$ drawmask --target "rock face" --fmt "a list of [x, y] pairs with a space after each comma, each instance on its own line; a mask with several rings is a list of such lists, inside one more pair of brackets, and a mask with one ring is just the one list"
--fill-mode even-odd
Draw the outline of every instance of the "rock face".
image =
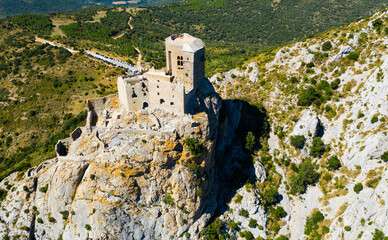
[[[331, 59], [331, 61], [336, 62], [343, 58], [343, 57], [347, 55], [354, 50], [349, 46], [341, 46], [341, 47], [337, 55], [333, 56]], [[351, 43], [354, 44], [354, 42]]]
[[315, 112], [309, 109], [306, 110], [302, 112], [302, 116], [295, 125], [292, 132], [290, 134], [291, 136], [302, 135], [306, 137], [306, 139], [309, 138], [313, 138], [317, 136], [320, 129], [319, 120]]
[[[1, 188], [10, 189], [0, 211], [0, 238], [19, 235], [25, 238], [40, 239], [166, 239], [182, 237], [186, 233], [195, 237], [208, 221], [217, 205], [213, 196], [217, 191], [214, 169], [214, 157], [216, 138], [218, 130], [218, 117], [221, 101], [208, 82], [203, 81], [191, 105], [193, 115], [186, 115], [181, 118], [169, 113], [155, 109], [151, 112], [145, 110], [134, 113], [127, 113], [119, 107], [116, 95], [89, 101], [89, 114], [87, 126], [79, 129], [69, 138], [58, 142], [58, 157], [44, 162], [36, 168], [29, 170], [25, 175], [13, 174], [1, 182]], [[202, 147], [198, 150], [189, 149], [190, 144], [184, 141], [189, 138], [198, 139]], [[230, 124], [234, 125], [236, 120], [231, 119]]]

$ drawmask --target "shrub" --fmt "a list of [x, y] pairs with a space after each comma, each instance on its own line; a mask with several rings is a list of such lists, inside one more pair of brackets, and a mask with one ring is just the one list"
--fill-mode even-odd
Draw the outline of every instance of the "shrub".
[[220, 239], [217, 237], [222, 236], [222, 234], [223, 222], [218, 218], [217, 217], [214, 221], [205, 228], [202, 230], [201, 235], [202, 235], [204, 239]]
[[163, 200], [164, 203], [168, 205], [173, 206], [174, 204], [174, 200], [170, 194], [166, 194]]
[[235, 202], [236, 203], [240, 203], [242, 200], [243, 198], [244, 197], [238, 194], [236, 197]]
[[62, 214], [62, 218], [63, 220], [67, 220], [69, 215], [69, 212], [67, 211], [60, 211], [60, 214]]
[[91, 174], [90, 177], [91, 180], [94, 180], [95, 179], [95, 175], [93, 174]]
[[341, 167], [341, 163], [337, 156], [331, 156], [328, 160], [326, 167], [329, 170], [336, 170], [340, 168]]
[[277, 200], [278, 192], [276, 188], [268, 188], [270, 189], [266, 189], [262, 195], [262, 199], [264, 204], [269, 205], [271, 205], [276, 204]]
[[307, 235], [311, 235], [309, 234], [314, 230], [318, 229], [318, 223], [324, 220], [324, 215], [319, 211], [318, 211], [311, 216], [306, 219], [305, 229], [304, 233]]
[[48, 184], [44, 185], [46, 186], [40, 188], [39, 190], [44, 193], [46, 193], [48, 189]]
[[281, 235], [274, 240], [289, 240], [289, 238], [283, 235]]
[[320, 175], [315, 171], [314, 166], [308, 161], [304, 161], [306, 162], [302, 162], [298, 168], [298, 173], [296, 174], [292, 174], [290, 177], [290, 186], [293, 192], [298, 193], [303, 193], [308, 185], [312, 185], [316, 183], [319, 179]]
[[363, 186], [362, 183], [358, 183], [354, 185], [353, 189], [357, 194], [361, 191], [363, 190]]
[[249, 221], [248, 227], [249, 226], [251, 228], [256, 228], [258, 226], [257, 221], [256, 219], [252, 219], [252, 217]]
[[371, 120], [372, 125], [373, 124], [377, 122], [378, 122], [378, 117], [377, 116], [373, 116]]
[[196, 196], [198, 197], [202, 197], [203, 193], [203, 192], [202, 188], [198, 188], [195, 193]]
[[366, 115], [364, 113], [360, 112], [359, 112], [357, 116], [358, 119], [363, 117]]
[[312, 146], [310, 148], [310, 154], [311, 156], [319, 158], [327, 149], [320, 137], [316, 137], [313, 139]]
[[321, 45], [323, 46], [321, 47], [322, 51], [329, 51], [332, 47], [332, 45], [330, 41], [327, 41]]
[[309, 106], [314, 103], [318, 105], [321, 103], [320, 100], [321, 95], [314, 89], [315, 88], [311, 86], [306, 89], [302, 90], [298, 97], [297, 105], [302, 106]]
[[311, 62], [307, 64], [306, 63], [306, 67], [311, 68], [315, 66], [316, 65], [312, 62]]
[[88, 224], [86, 224], [85, 227], [86, 230], [90, 231], [92, 229], [90, 225]]
[[24, 191], [28, 192], [29, 191], [28, 187], [24, 185], [23, 188]]
[[239, 212], [239, 215], [244, 217], [247, 218], [249, 217], [249, 215], [248, 211], [242, 208]]
[[252, 132], [248, 132], [247, 136], [246, 137], [246, 143], [245, 148], [250, 151], [252, 151], [256, 143], [255, 140], [255, 138]]
[[41, 224], [43, 223], [43, 222], [42, 218], [37, 218], [37, 222]]
[[290, 139], [291, 145], [298, 149], [302, 149], [304, 147], [306, 140], [305, 136], [303, 135], [294, 135], [296, 136], [291, 136]]
[[350, 52], [348, 56], [346, 57], [354, 61], [357, 61], [359, 57], [360, 54], [355, 52]]
[[350, 226], [346, 226], [344, 227], [345, 231], [350, 231], [351, 229], [351, 227]]
[[388, 151], [385, 151], [381, 156], [381, 158], [384, 162], [388, 162]]
[[50, 216], [48, 219], [50, 223], [55, 223], [56, 221], [56, 219], [55, 218]]
[[331, 82], [330, 83], [330, 87], [334, 90], [338, 89], [339, 85], [341, 82], [339, 78], [336, 79]]
[[184, 142], [190, 150], [192, 154], [196, 157], [200, 157], [202, 155], [203, 147], [201, 143], [196, 139], [190, 138], [186, 138]]
[[330, 174], [325, 174], [325, 176], [323, 178], [324, 180], [329, 181], [333, 178], [332, 177]]
[[375, 229], [375, 232], [373, 234], [373, 239], [371, 240], [384, 240], [386, 239], [383, 232], [381, 230]]
[[298, 83], [298, 79], [294, 76], [290, 78], [290, 82], [293, 84], [294, 84]]
[[284, 218], [287, 214], [285, 210], [280, 206], [279, 206], [275, 208], [271, 208], [269, 211], [274, 217], [277, 221], [281, 219], [282, 218]]
[[7, 191], [3, 189], [0, 189], [0, 201], [2, 201], [6, 198], [7, 194]]
[[246, 231], [242, 232], [239, 234], [247, 240], [254, 240], [254, 238], [253, 234], [249, 231]]

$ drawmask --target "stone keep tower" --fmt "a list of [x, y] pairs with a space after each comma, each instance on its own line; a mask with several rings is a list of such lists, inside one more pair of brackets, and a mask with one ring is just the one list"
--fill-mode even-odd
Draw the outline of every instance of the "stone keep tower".
[[141, 109], [152, 108], [162, 109], [180, 115], [187, 113], [187, 105], [191, 97], [195, 92], [198, 85], [198, 81], [205, 77], [205, 45], [201, 40], [185, 33], [184, 34], [172, 35], [165, 40], [166, 50], [166, 70], [151, 70], [139, 76], [120, 76], [117, 81], [119, 97], [121, 105], [128, 111], [137, 111]]
[[201, 40], [190, 35], [186, 33], [182, 34], [169, 36], [165, 41], [166, 51], [166, 72], [171, 75], [175, 77], [177, 81], [183, 83], [185, 88], [185, 92], [187, 93], [196, 88], [197, 84], [199, 80], [205, 77], [205, 44]]

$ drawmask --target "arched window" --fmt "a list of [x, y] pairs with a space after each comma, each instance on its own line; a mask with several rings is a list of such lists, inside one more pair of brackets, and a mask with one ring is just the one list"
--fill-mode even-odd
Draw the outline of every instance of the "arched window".
[[179, 66], [183, 66], [183, 56], [177, 56], [177, 65]]
[[144, 109], [148, 108], [149, 104], [148, 106], [148, 102], [143, 102], [143, 106], [142, 109]]

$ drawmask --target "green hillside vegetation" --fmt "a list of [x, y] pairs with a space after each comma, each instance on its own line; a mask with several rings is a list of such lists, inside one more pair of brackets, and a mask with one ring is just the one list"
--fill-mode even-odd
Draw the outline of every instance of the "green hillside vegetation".
[[[388, 6], [386, 2], [381, 0], [365, 1], [341, 1], [337, 0], [332, 2], [312, 1], [293, 1], [289, 0], [276, 3], [269, 1], [250, 1], [240, 2], [237, 9], [235, 1], [227, 0], [206, 1], [202, 0], [192, 0], [187, 2], [175, 3], [145, 9], [127, 10], [115, 7], [114, 8], [100, 8], [108, 13], [100, 21], [90, 22], [98, 8], [80, 10], [66, 16], [78, 21], [69, 25], [60, 27], [68, 37], [59, 40], [67, 44], [87, 49], [99, 49], [107, 52], [112, 51], [125, 59], [128, 55], [134, 60], [136, 53], [132, 47], [139, 47], [145, 62], [150, 62], [157, 68], [164, 67], [164, 39], [172, 34], [186, 32], [200, 38], [206, 42], [207, 48], [207, 72], [209, 76], [214, 73], [228, 70], [237, 66], [242, 66], [245, 61], [261, 52], [286, 43], [298, 40], [353, 21], [361, 17], [365, 17]], [[126, 24], [131, 16], [132, 29]], [[120, 34], [120, 38], [114, 39]]]
[[[35, 42], [33, 34], [38, 32], [35, 23], [31, 26], [17, 22], [23, 16], [10, 20], [4, 20], [0, 22], [0, 145], [0, 179], [15, 171], [24, 170], [50, 157], [55, 157], [54, 146], [58, 140], [64, 138], [78, 126], [84, 124], [86, 118], [85, 105], [85, 99], [106, 95], [117, 91], [115, 79], [121, 71], [91, 59], [81, 54], [72, 54], [65, 49]], [[40, 26], [48, 26], [46, 18], [37, 17], [38, 21], [34, 22]], [[21, 31], [17, 26], [23, 26], [26, 31]], [[44, 34], [45, 28], [40, 29]]]

